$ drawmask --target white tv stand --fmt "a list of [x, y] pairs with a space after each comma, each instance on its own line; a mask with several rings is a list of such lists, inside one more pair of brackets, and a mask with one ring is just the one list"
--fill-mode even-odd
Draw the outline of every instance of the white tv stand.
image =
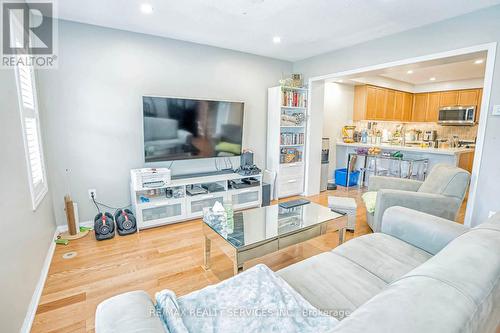
[[[223, 203], [228, 201], [232, 202], [234, 210], [238, 210], [260, 206], [262, 198], [262, 174], [247, 176], [243, 176], [236, 173], [223, 173], [221, 174], [207, 175], [185, 178], [177, 176], [166, 186], [147, 190], [138, 190], [135, 185], [135, 181], [131, 180], [131, 198], [132, 206], [137, 222], [138, 229], [142, 229], [194, 219], [202, 217], [204, 207], [212, 207], [216, 201]], [[186, 190], [193, 185], [207, 184], [205, 183], [217, 183], [220, 187], [220, 191], [196, 195], [189, 195]], [[244, 179], [242, 178], [255, 178], [259, 180], [259, 185], [236, 189], [230, 188], [229, 183], [232, 180]], [[140, 197], [149, 199], [149, 203], [145, 200]]]

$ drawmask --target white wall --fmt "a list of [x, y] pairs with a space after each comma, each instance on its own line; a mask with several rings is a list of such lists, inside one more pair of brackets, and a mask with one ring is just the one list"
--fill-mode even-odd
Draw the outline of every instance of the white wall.
[[[1, 213], [0, 228], [2, 232], [0, 244], [0, 287], [1, 291], [0, 312], [0, 332], [19, 332], [27, 311], [49, 248], [55, 231], [55, 225], [50, 192], [43, 199], [35, 212], [32, 207], [24, 148], [20, 114], [18, 103], [14, 70], [1, 69], [0, 74], [0, 99], [1, 103], [0, 122], [0, 154], [1, 158], [0, 169], [0, 209]], [[49, 181], [49, 192], [52, 185]]]
[[434, 83], [418, 85], [415, 85], [413, 91], [414, 93], [427, 92], [443, 91], [452, 90], [469, 89], [478, 88], [482, 88], [484, 84], [484, 78], [482, 79], [458, 80], [454, 81], [450, 81]]
[[330, 137], [330, 152], [329, 175], [329, 179], [333, 179], [333, 172], [336, 168], [345, 167], [343, 166], [336, 166], [336, 162], [337, 158], [336, 153], [336, 141], [342, 137], [342, 128], [344, 125], [352, 123], [353, 118], [354, 98], [354, 86], [345, 84], [333, 83], [325, 83], [324, 101], [323, 130], [323, 137]]
[[[99, 200], [113, 206], [129, 204], [129, 169], [143, 167], [142, 134], [142, 95], [179, 96], [245, 101], [245, 120], [243, 147], [255, 150], [255, 162], [263, 169], [266, 151], [267, 88], [276, 85], [283, 74], [291, 73], [291, 63], [208, 46], [71, 22], [61, 21], [59, 27], [59, 69], [39, 71], [40, 102], [45, 124], [49, 173], [53, 181], [53, 195], [57, 224], [64, 225], [63, 197], [67, 190], [65, 183], [65, 169], [69, 168], [71, 172], [69, 187], [74, 200], [78, 203], [81, 221], [92, 220], [96, 212], [88, 198], [87, 190], [95, 187]], [[194, 160], [174, 163], [173, 172], [185, 173], [203, 170], [215, 170], [213, 160]]]
[[[300, 61], [294, 63], [294, 72], [303, 73], [306, 78], [349, 70], [404, 59], [481, 44], [500, 41], [500, 5], [455, 18], [357, 45]], [[500, 144], [500, 117], [491, 116], [491, 108], [493, 104], [500, 104], [500, 56], [497, 55], [488, 116], [482, 162], [479, 172], [476, 203], [472, 223], [477, 224], [483, 221], [488, 215], [489, 211], [500, 211], [500, 202], [497, 197], [498, 190], [500, 183], [500, 156], [497, 151]]]

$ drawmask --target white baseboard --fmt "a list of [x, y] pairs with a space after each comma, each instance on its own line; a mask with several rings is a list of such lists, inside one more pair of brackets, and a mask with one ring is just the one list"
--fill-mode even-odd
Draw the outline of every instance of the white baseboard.
[[56, 245], [54, 241], [59, 233], [57, 227], [53, 236], [50, 241], [51, 241], [37, 284], [35, 290], [33, 294], [22, 326], [20, 332], [23, 333], [30, 333], [31, 329], [44, 286], [48, 273], [51, 262], [55, 249]]
[[[84, 227], [88, 227], [93, 228], [94, 226], [94, 222], [92, 221], [83, 221], [85, 222], [80, 222], [80, 226]], [[57, 232], [60, 233], [68, 231], [68, 226], [66, 225], [60, 225], [58, 226], [57, 227]]]

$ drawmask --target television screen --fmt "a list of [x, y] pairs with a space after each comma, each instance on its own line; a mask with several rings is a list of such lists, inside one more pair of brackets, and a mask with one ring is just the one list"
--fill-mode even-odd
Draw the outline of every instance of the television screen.
[[146, 162], [168, 161], [184, 159], [241, 156], [243, 119], [244, 115], [244, 103], [240, 102], [215, 101], [178, 98], [143, 96], [144, 131], [144, 153]]

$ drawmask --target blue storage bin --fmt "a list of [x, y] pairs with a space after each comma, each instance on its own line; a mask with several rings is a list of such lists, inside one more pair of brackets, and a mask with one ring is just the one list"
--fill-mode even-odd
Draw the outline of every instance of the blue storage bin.
[[[336, 169], [335, 172], [335, 181], [336, 185], [347, 187], [347, 168], [343, 168], [341, 169]], [[354, 186], [356, 186], [358, 183], [360, 172], [358, 171], [353, 171], [349, 173], [349, 187]]]

